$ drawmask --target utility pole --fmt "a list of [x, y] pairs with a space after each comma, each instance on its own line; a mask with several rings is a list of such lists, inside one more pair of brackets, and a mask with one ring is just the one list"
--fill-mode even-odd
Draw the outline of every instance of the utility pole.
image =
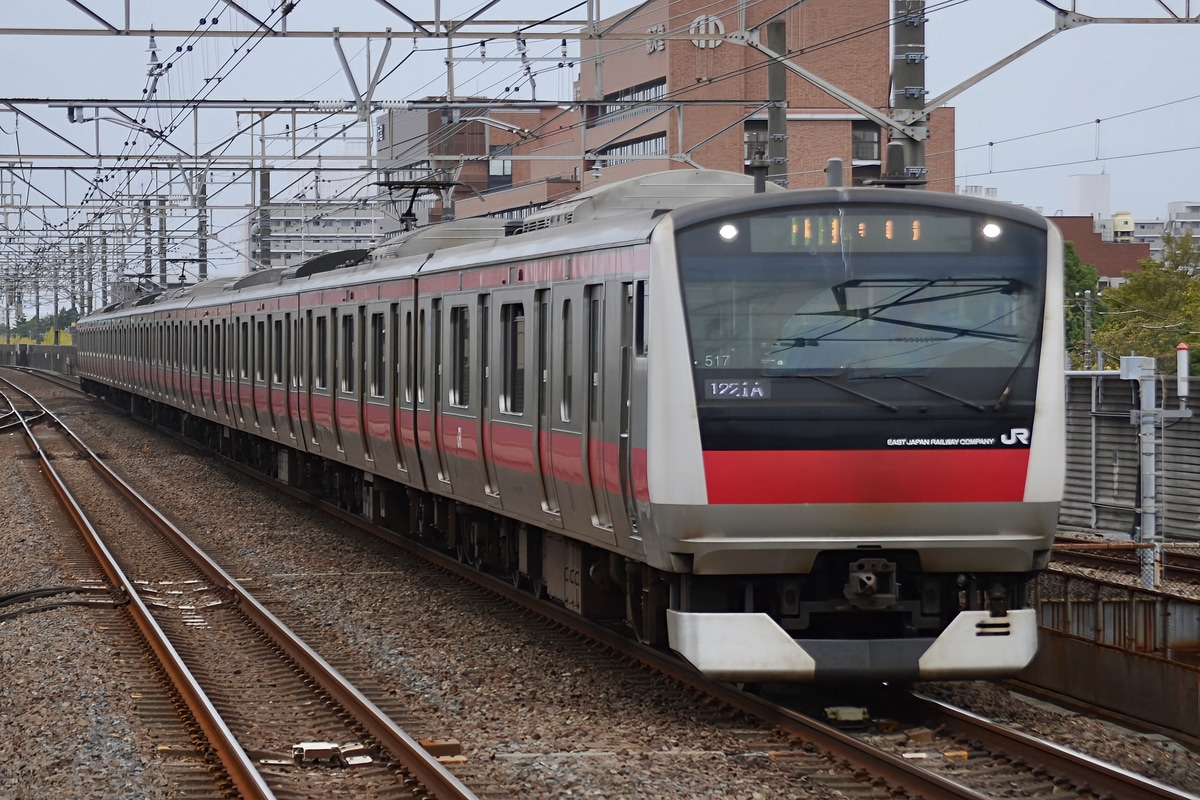
[[167, 264], [166, 256], [167, 252], [166, 197], [160, 195], [158, 199], [158, 252], [160, 283], [164, 288], [168, 285]]
[[[142, 199], [143, 233], [144, 238], [143, 251], [144, 266], [143, 271], [148, 280], [152, 274], [152, 250], [151, 227], [151, 202], [149, 196]], [[166, 287], [165, 274], [159, 284], [165, 289]]]
[[197, 233], [198, 283], [208, 279], [207, 251], [207, 195], [206, 172], [202, 169], [198, 175], [196, 195], [197, 219]]
[[[892, 79], [893, 106], [893, 118], [903, 120], [913, 111], [924, 109], [927, 92], [925, 85], [925, 0], [894, 0], [894, 41]], [[904, 177], [910, 179], [904, 184], [922, 188], [925, 184], [926, 167], [925, 137], [898, 136], [893, 129], [890, 141], [902, 143], [903, 164], [892, 164], [902, 149], [889, 146], [887, 153], [886, 173], [893, 178]], [[912, 127], [927, 128], [928, 116], [912, 122]]]
[[1092, 346], [1092, 294], [1091, 290], [1084, 290], [1084, 297], [1085, 312], [1084, 323], [1084, 362], [1083, 367], [1086, 371], [1090, 369], [1093, 361], [1092, 355], [1093, 351]]
[[[787, 89], [786, 84], [787, 70], [784, 64], [777, 60], [772, 60], [767, 66], [768, 99], [773, 101], [768, 110], [768, 136], [767, 153], [768, 159], [767, 178], [782, 186], [787, 187]], [[787, 53], [785, 22], [781, 20], [774, 20], [766, 25], [767, 44], [768, 48], [778, 53]]]
[[259, 245], [258, 260], [263, 270], [269, 268], [271, 263], [271, 254], [270, 227], [271, 223], [270, 210], [271, 191], [270, 184], [270, 170], [265, 168], [260, 170], [259, 217]]
[[101, 295], [102, 307], [107, 306], [111, 301], [108, 288], [108, 258], [107, 235], [103, 235], [100, 240], [100, 264], [101, 286]]

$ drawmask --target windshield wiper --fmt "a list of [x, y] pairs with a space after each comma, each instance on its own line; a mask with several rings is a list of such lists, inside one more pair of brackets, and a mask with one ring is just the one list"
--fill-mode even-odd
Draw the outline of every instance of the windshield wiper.
[[954, 401], [980, 412], [988, 411], [985, 407], [967, 399], [922, 382], [917, 381], [905, 375], [891, 374], [864, 376], [862, 380], [879, 379], [889, 379], [902, 381], [924, 390], [941, 396]]
[[1031, 339], [1021, 356], [1016, 365], [1010, 373], [1002, 390], [993, 407], [994, 411], [1001, 411], [1006, 410], [1008, 405], [1013, 382], [1017, 373], [1020, 369], [1039, 340], [1036, 337]]
[[792, 349], [808, 347], [815, 347], [819, 345], [819, 340], [799, 337], [793, 338], [781, 338], [774, 341], [773, 344], [780, 347], [765, 354], [764, 358], [786, 352]]
[[[793, 373], [779, 372], [773, 372], [768, 369], [764, 371], [764, 375], [779, 378], [800, 378], [809, 379], [867, 401], [892, 412], [898, 412], [899, 408], [882, 400], [855, 390], [847, 386], [828, 380], [823, 375], [800, 372]], [[841, 371], [827, 373], [831, 375], [843, 374]]]

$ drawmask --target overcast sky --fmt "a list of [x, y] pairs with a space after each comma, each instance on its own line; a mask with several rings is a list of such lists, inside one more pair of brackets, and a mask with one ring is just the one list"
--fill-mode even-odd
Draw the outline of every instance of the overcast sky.
[[[997, 188], [998, 196], [1052, 213], [1068, 209], [1068, 175], [1105, 173], [1111, 175], [1111, 211], [1127, 210], [1144, 219], [1165, 216], [1167, 202], [1200, 198], [1200, 25], [1172, 24], [1137, 25], [1095, 24], [1067, 30], [950, 101], [957, 109], [958, 183]], [[159, 58], [177, 61], [159, 87], [159, 96], [193, 97], [213, 75], [228, 73], [211, 97], [265, 99], [338, 99], [352, 96], [331, 42], [264, 41], [249, 52], [232, 52], [236, 41], [196, 38], [192, 51], [176, 54], [177, 39], [159, 39]], [[138, 98], [146, 85], [146, 40], [122, 37], [0, 36], [0, 95], [5, 97]], [[929, 0], [927, 83], [931, 98], [1052, 29], [1055, 15], [1039, 0]], [[377, 90], [376, 99], [411, 99], [445, 92], [444, 51], [439, 43], [422, 40], [415, 54], [409, 41], [395, 40], [388, 56], [387, 70], [405, 61]], [[374, 0], [299, 0], [290, 28], [361, 30], [410, 27]], [[250, 31], [252, 23], [220, 2], [132, 0], [133, 27], [206, 29], [216, 14], [220, 28]], [[460, 92], [527, 99], [531, 94], [516, 62], [479, 63], [473, 43], [463, 42], [455, 74]], [[95, 27], [96, 23], [66, 0], [0, 0], [0, 24], [6, 27], [49, 26]], [[1077, 11], [1096, 16], [1165, 17], [1164, 4], [1183, 14], [1188, 0], [1076, 0]], [[573, 71], [537, 61], [538, 100], [570, 97]], [[568, 9], [576, 3], [501, 1], [487, 16], [514, 20]], [[33, 107], [30, 111], [56, 131], [91, 147], [92, 130], [68, 124], [65, 111]], [[366, 85], [367, 55], [363, 40], [345, 38], [342, 45], [357, 74], [360, 89]], [[85, 5], [117, 25], [123, 24], [125, 0], [85, 0]], [[18, 129], [24, 150], [60, 146], [26, 120]], [[0, 152], [12, 153], [16, 145], [13, 114], [0, 108]], [[433, 18], [434, 0], [394, 3], [418, 19]], [[235, 128], [234, 114], [227, 111], [222, 124], [201, 133], [202, 145]], [[273, 2], [242, 0], [241, 6], [271, 22]], [[529, 43], [530, 54], [557, 57], [558, 43]], [[634, 5], [620, 0], [600, 0], [605, 16]], [[489, 44], [489, 56], [515, 56], [511, 43]], [[473, 5], [446, 1], [442, 16], [450, 17]], [[381, 40], [370, 43], [372, 62], [383, 54]], [[568, 16], [583, 18], [583, 4]]]

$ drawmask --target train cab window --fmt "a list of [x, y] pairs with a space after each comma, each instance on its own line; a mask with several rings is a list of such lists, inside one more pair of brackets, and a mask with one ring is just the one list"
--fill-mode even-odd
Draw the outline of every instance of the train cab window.
[[343, 392], [355, 392], [355, 366], [356, 362], [354, 358], [354, 317], [348, 313], [341, 319], [341, 374], [340, 385]]
[[316, 325], [315, 360], [315, 367], [314, 382], [315, 388], [324, 389], [328, 388], [328, 319], [324, 316], [318, 316], [315, 321]]
[[450, 380], [450, 388], [449, 401], [452, 406], [466, 407], [469, 403], [470, 363], [469, 359], [470, 349], [470, 321], [469, 308], [465, 306], [451, 307]]
[[572, 351], [573, 332], [572, 321], [572, 302], [568, 299], [563, 301], [562, 312], [562, 392], [560, 406], [560, 417], [562, 422], [570, 422], [572, 415], [572, 403], [573, 371], [574, 361]]
[[510, 303], [501, 306], [502, 390], [500, 401], [501, 412], [518, 415], [524, 413], [525, 361], [525, 318], [524, 305], [520, 303]]
[[384, 313], [373, 313], [371, 317], [370, 325], [371, 345], [370, 394], [374, 397], [382, 397], [386, 395], [386, 331]]
[[273, 320], [272, 339], [272, 351], [273, 355], [271, 368], [272, 376], [272, 382], [277, 385], [281, 385], [283, 381], [284, 357], [284, 328], [282, 320], [276, 319]]

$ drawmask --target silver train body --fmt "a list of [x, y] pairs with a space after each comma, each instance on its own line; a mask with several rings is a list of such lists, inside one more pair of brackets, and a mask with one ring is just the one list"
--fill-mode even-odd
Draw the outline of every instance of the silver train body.
[[675, 170], [586, 194], [515, 224], [471, 219], [423, 229], [367, 252], [327, 254], [297, 267], [262, 271], [112, 306], [79, 322], [78, 370], [89, 389], [403, 533], [432, 540], [487, 569], [500, 571], [588, 616], [622, 619], [645, 641], [667, 644], [708, 675], [732, 681], [918, 680], [1010, 675], [1034, 657], [1037, 633], [1027, 582], [1048, 562], [1064, 474], [1062, 239], [1054, 227], [1029, 210], [938, 193], [881, 189], [753, 190], [745, 175]]

